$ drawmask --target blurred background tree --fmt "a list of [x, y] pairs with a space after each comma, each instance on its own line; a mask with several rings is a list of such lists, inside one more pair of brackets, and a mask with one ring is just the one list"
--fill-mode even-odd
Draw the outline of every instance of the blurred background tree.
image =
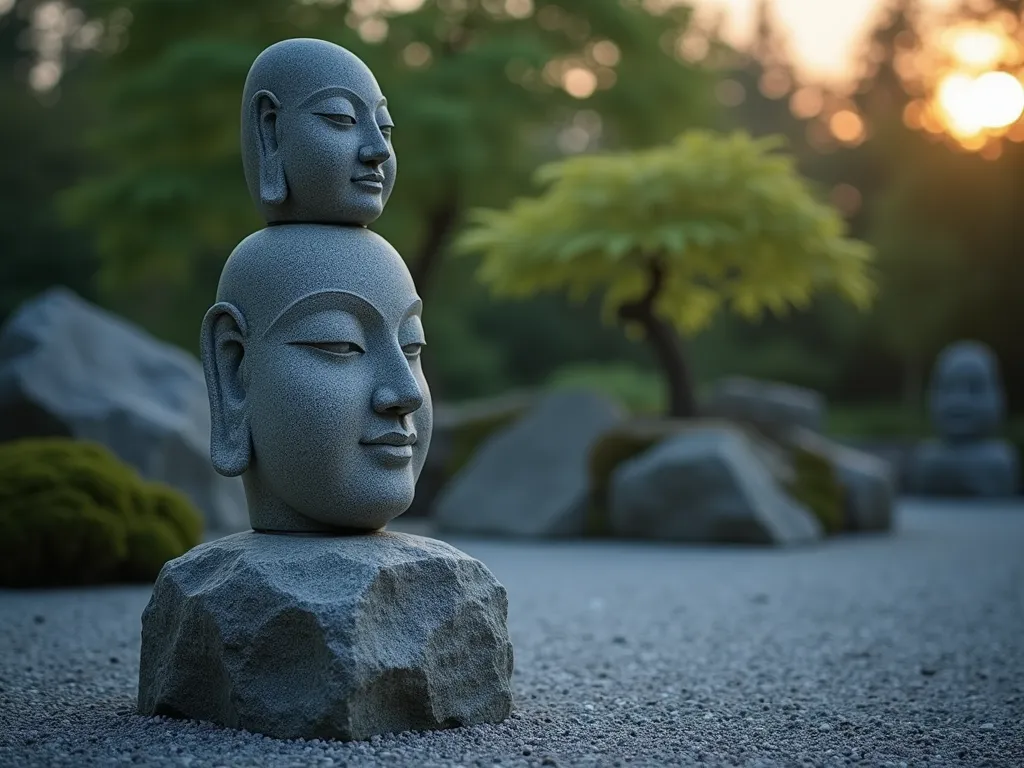
[[475, 226], [462, 235], [460, 247], [483, 254], [478, 276], [497, 295], [528, 297], [546, 290], [562, 290], [579, 299], [601, 292], [606, 315], [633, 329], [649, 344], [666, 383], [669, 415], [684, 418], [698, 414], [692, 366], [677, 334], [701, 331], [721, 308], [754, 320], [767, 311], [782, 315], [792, 307], [806, 307], [814, 293], [833, 290], [860, 307], [867, 307], [873, 290], [867, 270], [870, 251], [864, 244], [844, 238], [845, 223], [835, 209], [816, 200], [794, 168], [793, 158], [778, 152], [778, 138], [754, 140], [742, 133], [724, 136], [704, 131], [689, 131], [670, 145], [645, 151], [583, 156], [547, 166], [538, 171], [538, 181], [549, 186], [539, 197], [517, 200], [507, 211], [479, 210], [474, 214]]
[[756, 35], [742, 50], [724, 43], [721, 21], [672, 0], [258, 0], [247, 3], [138, 0], [0, 0], [0, 90], [10, 108], [0, 130], [10, 151], [0, 170], [4, 197], [0, 212], [0, 314], [52, 282], [63, 283], [142, 324], [157, 335], [194, 350], [199, 319], [212, 298], [221, 264], [238, 240], [260, 225], [246, 194], [238, 154], [239, 97], [246, 70], [259, 49], [283, 36], [308, 35], [335, 40], [368, 60], [393, 104], [401, 180], [378, 229], [406, 256], [428, 298], [431, 380], [443, 398], [460, 399], [522, 387], [585, 381], [627, 393], [634, 402], [664, 397], [654, 356], [600, 321], [600, 300], [573, 304], [551, 295], [524, 302], [495, 300], [476, 288], [471, 260], [446, 258], [470, 207], [500, 208], [527, 191], [534, 168], [569, 155], [661, 145], [687, 128], [706, 127], [786, 136], [800, 172], [847, 219], [851, 234], [876, 246], [879, 298], [876, 311], [865, 317], [827, 295], [800, 311], [750, 324], [723, 312], [689, 344], [699, 387], [723, 374], [747, 374], [814, 386], [836, 401], [905, 410], [918, 400], [935, 349], [956, 338], [974, 337], [992, 345], [1003, 363], [1011, 409], [1024, 410], [1024, 359], [1015, 336], [1024, 319], [1021, 199], [1024, 180], [1024, 121], [1020, 120], [1024, 8], [1019, 0], [977, 0], [938, 14], [924, 1], [879, 0], [882, 11], [856, 56], [861, 68], [844, 82], [815, 82], [802, 75], [771, 0], [757, 3]]
[[661, 36], [688, 24], [685, 8], [654, 17], [636, 4], [573, 2], [463, 2], [459, 0], [297, 3], [290, 0], [266, 0], [240, 8], [194, 0], [166, 4], [139, 1], [111, 3], [108, 18], [131, 17], [118, 54], [104, 58], [94, 92], [105, 113], [103, 129], [94, 133], [93, 153], [104, 160], [72, 189], [64, 201], [72, 219], [95, 234], [103, 263], [102, 284], [108, 297], [128, 300], [123, 310], [149, 324], [172, 320], [175, 306], [195, 317], [195, 308], [181, 303], [172, 288], [206, 285], [202, 300], [211, 298], [215, 275], [227, 254], [242, 237], [259, 227], [239, 172], [239, 96], [249, 65], [263, 47], [286, 36], [318, 36], [346, 46], [363, 58], [375, 73], [392, 106], [401, 180], [378, 228], [408, 259], [421, 293], [431, 292], [444, 252], [467, 204], [499, 203], [525, 184], [534, 165], [569, 149], [648, 143], [701, 120], [707, 106], [704, 72], [669, 56], [658, 43]]

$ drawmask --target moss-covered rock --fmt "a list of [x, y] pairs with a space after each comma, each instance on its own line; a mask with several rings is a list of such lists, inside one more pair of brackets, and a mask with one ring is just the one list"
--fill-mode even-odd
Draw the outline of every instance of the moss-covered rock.
[[153, 580], [163, 564], [199, 543], [202, 533], [202, 517], [183, 494], [167, 486], [147, 482], [105, 448], [93, 443], [63, 438], [45, 438], [0, 443], [0, 586], [13, 587], [79, 585], [124, 580]]
[[605, 536], [609, 534], [607, 498], [611, 475], [620, 464], [653, 447], [668, 437], [679, 433], [692, 426], [692, 422], [681, 419], [655, 418], [639, 418], [624, 423], [604, 434], [593, 446], [589, 457], [590, 491], [586, 532], [592, 536]]
[[771, 439], [751, 425], [722, 419], [699, 419], [693, 420], [658, 418], [633, 420], [609, 431], [598, 440], [591, 452], [589, 466], [590, 470], [591, 490], [587, 527], [589, 536], [606, 536], [609, 531], [607, 516], [607, 496], [611, 475], [620, 464], [653, 447], [669, 437], [697, 427], [728, 425], [741, 430], [749, 437], [755, 450], [765, 463], [784, 491], [807, 507], [821, 522], [827, 533], [835, 533], [843, 528], [843, 495], [835, 469], [824, 456], [794, 447], [787, 443]]
[[827, 534], [836, 534], [844, 529], [844, 499], [843, 490], [835, 468], [826, 457], [811, 451], [796, 447], [791, 449], [790, 458], [794, 473], [792, 480], [786, 484], [786, 489], [792, 497], [806, 506], [818, 519]]

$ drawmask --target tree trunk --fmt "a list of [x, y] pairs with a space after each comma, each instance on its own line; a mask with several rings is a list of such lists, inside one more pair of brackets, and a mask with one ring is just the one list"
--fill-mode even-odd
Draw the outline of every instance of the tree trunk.
[[666, 380], [668, 391], [668, 416], [680, 418], [691, 418], [697, 415], [696, 400], [691, 371], [681, 340], [673, 327], [655, 314], [654, 304], [663, 286], [664, 268], [659, 260], [651, 260], [649, 267], [650, 282], [646, 294], [638, 301], [619, 307], [619, 319], [625, 322], [637, 322], [643, 327], [647, 341], [651, 344]]
[[440, 264], [443, 251], [453, 231], [459, 213], [457, 195], [450, 191], [428, 214], [425, 236], [417, 258], [411, 267], [411, 271], [419, 296], [424, 297], [429, 291], [430, 283]]
[[[451, 191], [428, 214], [426, 232], [416, 260], [411, 266], [410, 270], [419, 296], [425, 299], [434, 276], [442, 260], [442, 256], [458, 216], [457, 196]], [[436, 402], [444, 397], [443, 388], [429, 352], [423, 356], [422, 364], [425, 377], [430, 384], [432, 399]]]

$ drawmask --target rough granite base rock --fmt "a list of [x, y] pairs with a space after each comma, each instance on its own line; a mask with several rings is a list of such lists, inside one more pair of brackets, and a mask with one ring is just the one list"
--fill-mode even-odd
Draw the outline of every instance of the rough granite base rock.
[[201, 545], [164, 566], [142, 618], [142, 640], [138, 706], [140, 713], [201, 720], [281, 738], [358, 740], [396, 731], [441, 729], [503, 720], [511, 714], [513, 654], [507, 631], [507, 594], [485, 565], [445, 543], [424, 537], [384, 531], [369, 535], [337, 537], [289, 536], [244, 532]]

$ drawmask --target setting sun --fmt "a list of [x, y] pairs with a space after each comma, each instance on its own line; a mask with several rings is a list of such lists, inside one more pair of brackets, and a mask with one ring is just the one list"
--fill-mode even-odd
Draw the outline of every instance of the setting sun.
[[956, 136], [963, 138], [974, 136], [988, 129], [1002, 129], [1015, 123], [1024, 113], [1024, 87], [1017, 78], [1007, 72], [987, 72], [977, 77], [956, 73], [948, 75], [939, 86], [937, 92], [937, 101], [947, 125]]
[[984, 22], [963, 23], [943, 30], [936, 40], [937, 44], [916, 51], [914, 71], [920, 73], [927, 96], [911, 102], [903, 113], [908, 126], [937, 134], [946, 134], [961, 147], [991, 157], [998, 156], [993, 146], [1012, 133], [1024, 114], [1024, 44], [1001, 17]]

